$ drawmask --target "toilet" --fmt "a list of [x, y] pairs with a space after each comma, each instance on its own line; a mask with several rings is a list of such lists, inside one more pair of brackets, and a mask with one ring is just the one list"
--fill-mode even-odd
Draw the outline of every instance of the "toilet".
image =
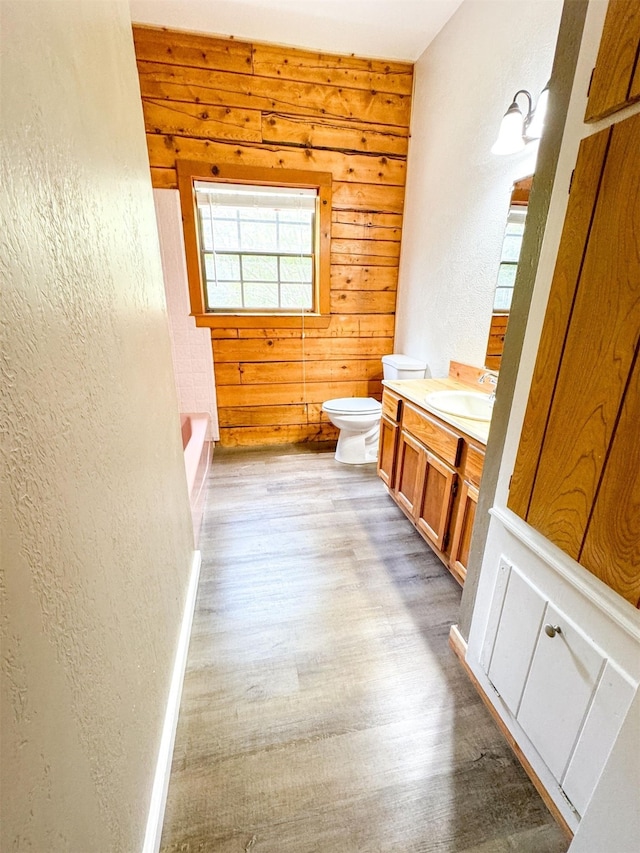
[[[363, 464], [377, 461], [380, 421], [382, 409], [381, 403], [373, 398], [350, 397], [333, 399], [323, 403], [322, 408], [329, 418], [332, 424], [340, 430], [335, 455], [337, 461], [347, 464]], [[424, 377], [426, 369], [425, 363], [401, 354], [383, 355], [383, 378], [388, 379], [416, 379]]]

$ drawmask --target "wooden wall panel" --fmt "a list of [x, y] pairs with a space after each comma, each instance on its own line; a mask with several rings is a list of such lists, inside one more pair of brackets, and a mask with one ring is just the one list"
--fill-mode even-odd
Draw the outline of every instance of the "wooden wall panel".
[[640, 492], [639, 372], [640, 336], [640, 239], [635, 225], [640, 219], [640, 114], [636, 114], [583, 141], [579, 154], [518, 452], [508, 505], [534, 528], [636, 606], [640, 606], [640, 531], [638, 519]]
[[277, 168], [331, 172], [335, 180], [353, 180], [364, 184], [376, 182], [381, 186], [404, 186], [406, 165], [404, 161], [384, 156], [376, 156], [306, 148], [294, 148], [202, 139], [180, 136], [147, 134], [147, 142], [151, 164], [161, 168], [172, 168], [177, 159], [256, 167]]
[[[390, 314], [386, 315], [380, 314], [339, 315], [333, 314], [328, 326], [321, 328], [306, 328], [304, 334], [306, 338], [358, 338], [393, 337], [394, 331], [394, 316]], [[283, 328], [277, 329], [252, 326], [244, 328], [236, 328], [220, 327], [211, 329], [212, 339], [256, 338], [284, 339], [301, 337], [300, 329], [292, 328]], [[327, 354], [331, 353], [331, 343], [325, 343], [325, 350]]]
[[406, 156], [408, 147], [408, 136], [390, 130], [383, 125], [330, 121], [316, 121], [310, 122], [308, 118], [300, 118], [274, 113], [265, 113], [262, 122], [262, 136], [264, 142], [273, 143], [297, 144], [312, 148], [334, 148], [339, 147], [344, 150], [352, 150], [358, 152], [394, 154], [400, 156]]
[[364, 378], [382, 380], [382, 367], [379, 359], [363, 360], [343, 359], [334, 361], [300, 361], [256, 363], [255, 362], [219, 363], [216, 367], [216, 382], [218, 386], [225, 385], [246, 384], [251, 385], [298, 381], [321, 382], [355, 380]]
[[636, 607], [640, 607], [640, 442], [637, 437], [640, 420], [640, 372], [639, 343], [612, 444], [608, 461], [598, 492], [579, 562], [611, 587], [615, 589]]
[[331, 317], [322, 327], [275, 328], [267, 316], [260, 326], [242, 327], [225, 319], [211, 328], [222, 443], [227, 445], [319, 440], [336, 437], [336, 431], [321, 411], [322, 402], [335, 396], [381, 396], [382, 355], [392, 352], [413, 76], [412, 64], [326, 54], [134, 25], [134, 33], [153, 186], [177, 189], [176, 159], [283, 169], [315, 169], [332, 174]]
[[261, 44], [253, 46], [253, 65], [254, 73], [262, 76], [316, 83], [326, 83], [335, 86], [398, 94], [411, 95], [412, 87], [412, 67], [405, 63], [361, 58], [353, 56], [338, 56], [288, 48], [283, 62], [283, 48], [275, 46]]
[[[640, 194], [638, 160], [640, 148], [640, 114], [614, 125], [579, 281], [558, 373], [527, 519], [538, 530], [577, 560], [618, 417], [620, 401], [627, 383], [640, 328], [639, 234], [630, 224], [640, 222]], [[567, 422], [567, 411], [571, 413], [570, 429]]]
[[163, 63], [138, 61], [142, 97], [210, 105], [228, 104], [229, 106], [313, 117], [319, 115], [327, 118], [350, 119], [397, 126], [408, 126], [410, 103], [409, 96], [345, 88], [336, 86], [260, 77], [256, 75], [187, 67], [169, 63], [165, 59]]
[[601, 176], [610, 139], [610, 129], [584, 139], [581, 143], [573, 179], [561, 241], [559, 249], [522, 431], [508, 498], [508, 507], [523, 518], [527, 519], [529, 507], [551, 405], [576, 291], [582, 267], [583, 258], [601, 182]]
[[486, 353], [485, 362], [486, 367], [492, 370], [500, 370], [502, 355], [504, 347], [504, 342], [509, 316], [508, 314], [494, 313], [492, 316]]
[[591, 82], [584, 121], [591, 122], [615, 112], [640, 97], [640, 88], [634, 75], [638, 74], [640, 43], [640, 3], [636, 0], [611, 0], [608, 6], [597, 59]]

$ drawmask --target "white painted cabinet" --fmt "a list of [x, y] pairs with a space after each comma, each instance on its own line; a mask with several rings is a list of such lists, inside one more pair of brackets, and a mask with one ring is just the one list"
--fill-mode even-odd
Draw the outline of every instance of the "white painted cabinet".
[[517, 570], [508, 571], [509, 567], [504, 565], [508, 572], [506, 579], [507, 584], [496, 630], [495, 640], [490, 650], [490, 663], [487, 671], [489, 678], [509, 710], [516, 717], [526, 681], [530, 662], [533, 655], [545, 608], [545, 600], [541, 593], [525, 580]]
[[481, 660], [481, 665], [509, 713], [524, 733], [579, 815], [584, 812], [635, 691], [635, 686], [605, 653], [515, 567], [501, 559]]
[[557, 780], [561, 780], [597, 687], [605, 660], [604, 654], [594, 647], [560, 611], [548, 603], [545, 613], [517, 716], [518, 721]]

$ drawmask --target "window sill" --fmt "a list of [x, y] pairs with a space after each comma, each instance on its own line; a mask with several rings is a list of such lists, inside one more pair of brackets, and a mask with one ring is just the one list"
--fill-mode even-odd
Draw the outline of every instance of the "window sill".
[[306, 328], [326, 328], [330, 325], [331, 314], [306, 314], [302, 315], [264, 314], [208, 314], [193, 314], [196, 327], [213, 328]]

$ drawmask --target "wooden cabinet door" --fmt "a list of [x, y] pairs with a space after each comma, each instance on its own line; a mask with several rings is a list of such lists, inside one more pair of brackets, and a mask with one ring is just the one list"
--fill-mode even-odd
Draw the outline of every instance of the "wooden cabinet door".
[[444, 552], [448, 544], [446, 540], [454, 495], [457, 482], [457, 473], [449, 466], [430, 453], [426, 450], [424, 471], [422, 486], [416, 517], [416, 526], [439, 550]]
[[466, 577], [471, 537], [475, 517], [478, 498], [478, 489], [469, 483], [465, 481], [462, 487], [453, 535], [450, 559], [450, 569], [459, 582], [463, 584]]
[[640, 98], [640, 64], [638, 60], [640, 37], [640, 3], [636, 0], [610, 0], [604, 26], [597, 59], [592, 78], [585, 118], [587, 122], [595, 121], [616, 111]]
[[378, 457], [377, 470], [378, 475], [390, 489], [394, 488], [396, 452], [399, 429], [396, 423], [383, 414], [380, 423], [379, 453]]
[[398, 441], [396, 476], [394, 491], [397, 502], [411, 518], [415, 520], [419, 507], [425, 470], [427, 452], [423, 445], [405, 431], [401, 429]]

